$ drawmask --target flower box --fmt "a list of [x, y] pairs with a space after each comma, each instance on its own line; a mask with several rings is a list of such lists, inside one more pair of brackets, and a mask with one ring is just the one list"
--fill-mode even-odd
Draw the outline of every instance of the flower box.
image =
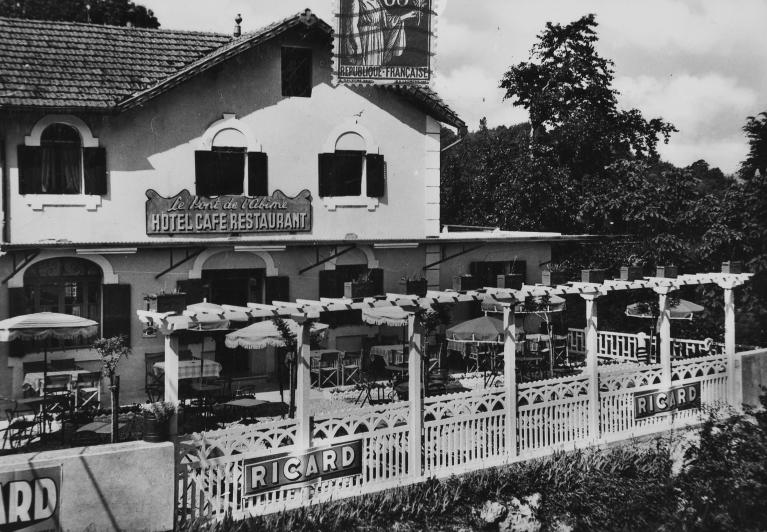
[[738, 274], [742, 273], [743, 269], [743, 263], [740, 261], [727, 261], [722, 263], [722, 267], [721, 269], [722, 273], [734, 274]]
[[157, 297], [156, 304], [157, 312], [161, 313], [168, 312], [174, 312], [180, 315], [186, 308], [186, 293], [174, 293], [172, 294], [158, 294]]
[[477, 288], [479, 283], [477, 278], [471, 275], [464, 275], [453, 277], [453, 289], [457, 291], [462, 291], [473, 290]]
[[497, 276], [497, 288], [518, 290], [522, 288], [523, 282], [523, 275], [521, 274], [511, 273], [513, 274], [505, 274]]
[[643, 277], [643, 268], [640, 266], [624, 266], [620, 268], [620, 280], [627, 281], [641, 280]]
[[427, 279], [415, 279], [411, 280], [409, 279], [400, 281], [400, 285], [404, 287], [404, 293], [410, 295], [416, 295], [420, 297], [425, 297], [427, 290]]
[[566, 272], [558, 271], [543, 270], [541, 273], [542, 278], [541, 281], [543, 285], [549, 286], [553, 286], [565, 284], [569, 281], [568, 276]]
[[586, 269], [581, 271], [581, 282], [585, 283], [589, 283], [600, 284], [604, 282], [606, 277], [606, 269]]
[[678, 266], [658, 266], [656, 269], [656, 277], [673, 279], [678, 276]]

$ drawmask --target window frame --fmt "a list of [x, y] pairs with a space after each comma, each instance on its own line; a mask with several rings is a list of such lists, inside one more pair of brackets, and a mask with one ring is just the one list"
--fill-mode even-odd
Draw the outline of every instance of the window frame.
[[[281, 97], [288, 98], [298, 97], [303, 98], [310, 98], [312, 95], [314, 72], [313, 73], [314, 52], [311, 47], [290, 45], [283, 45], [281, 49], [280, 73], [281, 85]], [[287, 71], [287, 56], [292, 53], [303, 53], [308, 55], [308, 79], [305, 81], [307, 85], [303, 90], [297, 90], [291, 91], [287, 89], [294, 88], [294, 85], [287, 85], [289, 78]]]

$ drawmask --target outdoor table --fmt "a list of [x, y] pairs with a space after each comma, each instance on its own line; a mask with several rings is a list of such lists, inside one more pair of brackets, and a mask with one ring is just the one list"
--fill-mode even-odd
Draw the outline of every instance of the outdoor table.
[[24, 378], [23, 385], [24, 387], [28, 387], [32, 389], [37, 393], [41, 393], [43, 387], [44, 377], [47, 373], [48, 378], [49, 377], [65, 375], [69, 375], [72, 382], [76, 381], [78, 374], [90, 372], [86, 370], [67, 370], [65, 371], [50, 371], [46, 373], [42, 372], [35, 372], [27, 373]]
[[242, 397], [223, 403], [227, 406], [244, 412], [251, 421], [255, 421], [255, 414], [254, 410], [259, 406], [269, 403], [269, 401], [246, 397]]
[[[219, 377], [221, 369], [221, 364], [213, 360], [204, 359], [202, 363], [202, 376], [200, 372], [201, 364], [199, 359], [185, 360], [178, 362], [179, 370], [179, 379], [191, 379], [211, 377]], [[157, 376], [164, 374], [165, 362], [158, 362], [153, 365], [153, 370]]]
[[404, 360], [404, 349], [402, 344], [398, 344], [394, 345], [375, 345], [370, 348], [370, 357], [380, 357], [385, 363], [385, 365], [390, 365], [399, 362], [398, 357]]

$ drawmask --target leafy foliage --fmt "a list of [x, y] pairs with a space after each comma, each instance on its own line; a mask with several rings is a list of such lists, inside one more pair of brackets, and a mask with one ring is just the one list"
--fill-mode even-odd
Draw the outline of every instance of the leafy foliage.
[[113, 383], [117, 371], [117, 367], [120, 361], [123, 357], [127, 358], [130, 352], [130, 348], [127, 343], [127, 338], [123, 335], [106, 338], [100, 338], [94, 341], [92, 348], [98, 353], [101, 360], [102, 366], [102, 374], [106, 377]]
[[79, 22], [124, 26], [129, 25], [145, 28], [157, 28], [161, 25], [152, 11], [141, 5], [134, 4], [131, 0], [0, 0], [0, 16], [14, 18]]
[[755, 116], [749, 116], [743, 129], [749, 141], [749, 152], [746, 159], [741, 165], [740, 174], [746, 179], [751, 178], [757, 173], [763, 177], [767, 176], [767, 112], [763, 112]]

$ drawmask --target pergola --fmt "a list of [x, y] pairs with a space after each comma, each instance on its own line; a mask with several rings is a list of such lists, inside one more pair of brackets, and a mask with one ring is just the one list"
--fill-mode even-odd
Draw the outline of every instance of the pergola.
[[[704, 273], [679, 276], [675, 278], [648, 277], [633, 281], [609, 280], [599, 284], [575, 282], [557, 286], [527, 285], [518, 290], [489, 287], [465, 292], [447, 291], [430, 291], [424, 296], [391, 293], [386, 296], [359, 300], [340, 299], [298, 300], [294, 302], [274, 301], [272, 305], [249, 303], [247, 307], [221, 305], [228, 312], [243, 312], [251, 318], [289, 317], [301, 324], [298, 346], [300, 362], [298, 366], [297, 401], [298, 444], [308, 447], [310, 442], [309, 392], [310, 388], [310, 320], [318, 319], [321, 312], [333, 312], [378, 307], [428, 307], [434, 304], [453, 304], [494, 298], [503, 309], [504, 343], [504, 385], [508, 393], [516, 395], [515, 362], [516, 325], [513, 316], [515, 304], [531, 296], [558, 295], [580, 295], [586, 302], [585, 346], [586, 350], [585, 373], [589, 376], [591, 393], [590, 408], [596, 409], [598, 389], [597, 350], [598, 298], [611, 292], [650, 289], [658, 294], [659, 306], [658, 325], [662, 374], [661, 387], [671, 387], [671, 332], [668, 293], [685, 286], [716, 284], [724, 290], [725, 352], [727, 358], [728, 384], [728, 403], [737, 408], [742, 402], [742, 387], [739, 363], [735, 351], [735, 309], [733, 289], [747, 282], [753, 274]], [[172, 401], [178, 400], [178, 338], [176, 333], [196, 328], [202, 315], [188, 310], [182, 315], [138, 310], [137, 315], [145, 325], [155, 327], [165, 335], [165, 400]], [[420, 350], [423, 331], [412, 313], [408, 318], [409, 356], [409, 384], [411, 407], [411, 429], [422, 429], [423, 394], [420, 376], [422, 360]], [[590, 424], [598, 423], [595, 410], [589, 414]], [[412, 448], [411, 457], [417, 461], [421, 451]], [[513, 421], [517, 412], [509, 411], [506, 415]], [[512, 422], [506, 426], [509, 431], [516, 425]]]

